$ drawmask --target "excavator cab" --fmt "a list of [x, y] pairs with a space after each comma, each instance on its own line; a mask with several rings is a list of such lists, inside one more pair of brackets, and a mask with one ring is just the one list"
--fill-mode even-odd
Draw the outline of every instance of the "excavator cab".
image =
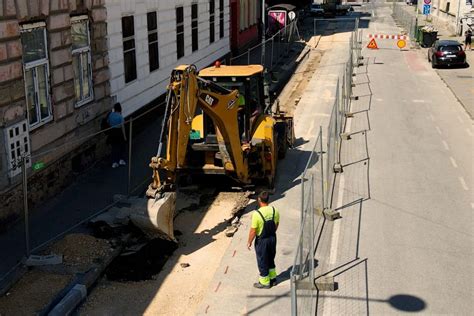
[[[238, 118], [239, 122], [239, 131], [242, 143], [249, 142], [251, 139], [253, 124], [257, 116], [263, 113], [264, 98], [263, 85], [263, 67], [260, 65], [236, 66], [224, 66], [226, 65], [206, 68], [200, 71], [199, 76], [212, 82], [222, 87], [231, 90], [239, 90], [239, 96], [238, 102], [239, 110]], [[208, 117], [204, 115], [204, 127], [209, 121]]]

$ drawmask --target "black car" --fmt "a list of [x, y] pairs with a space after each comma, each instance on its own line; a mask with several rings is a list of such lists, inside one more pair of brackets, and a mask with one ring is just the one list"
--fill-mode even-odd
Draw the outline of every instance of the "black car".
[[454, 65], [466, 65], [466, 55], [462, 47], [462, 44], [456, 41], [452, 40], [437, 40], [433, 45], [428, 51], [428, 59], [431, 63], [433, 68], [443, 65], [449, 66]]

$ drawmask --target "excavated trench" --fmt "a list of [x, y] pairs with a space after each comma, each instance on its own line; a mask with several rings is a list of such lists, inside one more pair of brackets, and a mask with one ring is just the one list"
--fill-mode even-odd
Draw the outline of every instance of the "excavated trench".
[[[161, 239], [150, 239], [130, 222], [128, 225], [119, 227], [111, 227], [102, 222], [93, 224], [93, 233], [95, 237], [112, 240], [121, 240], [122, 251], [111, 263], [106, 269], [105, 274], [108, 280], [121, 282], [150, 280], [161, 271], [169, 258], [178, 247], [182, 245], [181, 238], [183, 234], [179, 229], [174, 231], [178, 243]], [[191, 186], [182, 188], [178, 195], [176, 210], [175, 219], [185, 212], [192, 212], [192, 216], [201, 217], [212, 205], [220, 193], [225, 193], [229, 190], [228, 183], [224, 181], [217, 187], [213, 187]], [[236, 209], [234, 213], [238, 214], [246, 206], [248, 199], [240, 201], [236, 201]], [[230, 224], [230, 218], [227, 223]], [[189, 227], [183, 227], [184, 230]]]

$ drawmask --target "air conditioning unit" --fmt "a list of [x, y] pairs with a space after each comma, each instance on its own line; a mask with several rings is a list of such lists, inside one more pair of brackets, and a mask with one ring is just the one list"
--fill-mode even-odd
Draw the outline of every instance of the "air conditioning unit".
[[5, 143], [7, 147], [6, 149], [9, 174], [9, 177], [12, 178], [21, 173], [21, 165], [22, 157], [26, 155], [26, 164], [27, 168], [32, 166], [31, 165], [30, 144], [29, 139], [29, 130], [27, 121], [24, 120], [16, 124], [5, 128]]

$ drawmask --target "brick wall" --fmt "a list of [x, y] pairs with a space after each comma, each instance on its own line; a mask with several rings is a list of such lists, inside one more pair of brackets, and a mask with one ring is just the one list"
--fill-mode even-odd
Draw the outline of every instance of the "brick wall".
[[[49, 56], [49, 82], [52, 113], [52, 121], [30, 130], [30, 140], [32, 155], [38, 157], [31, 162], [41, 161], [47, 164], [47, 168], [34, 174], [30, 169], [31, 176], [29, 180], [30, 201], [33, 205], [55, 194], [71, 181], [72, 167], [72, 158], [76, 157], [80, 162], [85, 151], [90, 152], [93, 147], [93, 158], [99, 158], [105, 153], [103, 141], [97, 138], [88, 141], [86, 145], [76, 141], [99, 130], [101, 117], [111, 108], [108, 62], [106, 12], [103, 0], [2, 0], [0, 4], [0, 130], [2, 134], [0, 145], [0, 226], [15, 219], [22, 208], [19, 181], [19, 177], [11, 179], [6, 175], [6, 150], [3, 141], [3, 129], [27, 117], [23, 76], [22, 49], [20, 37], [20, 26], [25, 23], [42, 21], [46, 23], [48, 52]], [[89, 16], [92, 60], [92, 73], [94, 98], [91, 102], [75, 108], [74, 79], [71, 48], [71, 16], [84, 15]], [[45, 178], [55, 178], [54, 184], [47, 182]], [[85, 165], [90, 162], [90, 157], [83, 157]], [[71, 145], [64, 146], [65, 142]]]

